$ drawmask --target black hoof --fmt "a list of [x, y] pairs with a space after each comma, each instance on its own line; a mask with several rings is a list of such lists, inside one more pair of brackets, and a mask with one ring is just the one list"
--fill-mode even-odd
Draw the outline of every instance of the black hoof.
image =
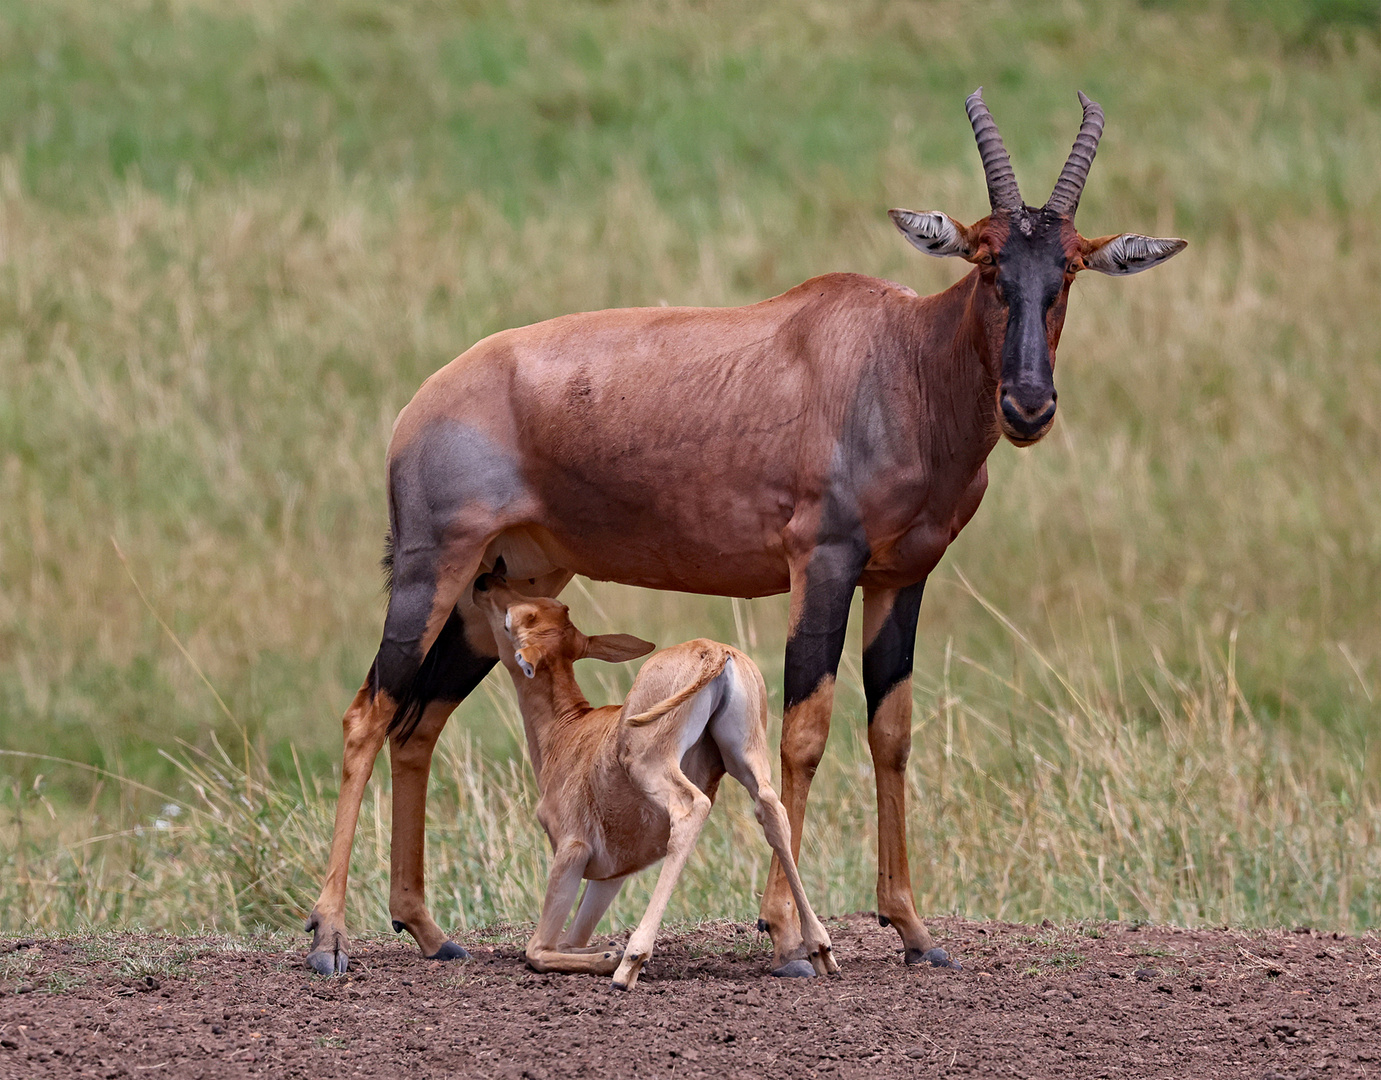
[[630, 990], [629, 989], [628, 985], [613, 981], [610, 985], [610, 989], [626, 993]]
[[429, 959], [441, 961], [462, 960], [468, 960], [471, 956], [465, 949], [455, 942], [447, 941]]
[[907, 949], [905, 955], [905, 963], [909, 965], [915, 965], [927, 963], [934, 967], [940, 968], [961, 969], [961, 963], [950, 959], [946, 951], [938, 946], [923, 953], [916, 949]]
[[765, 919], [759, 918], [757, 921], [757, 930], [761, 933], [767, 933], [770, 929], [769, 923]]
[[881, 927], [885, 928], [891, 925], [891, 920], [886, 916], [878, 913], [878, 922]]
[[802, 959], [797, 959], [788, 962], [782, 966], [772, 971], [771, 976], [779, 978], [815, 978], [815, 971], [809, 961]]
[[318, 974], [327, 977], [346, 974], [349, 961], [347, 954], [343, 952], [330, 952], [322, 951], [309, 953], [306, 959], [307, 966]]
[[400, 934], [406, 930], [406, 924], [399, 920], [395, 919], [392, 922], [392, 927], [395, 933], [399, 933]]

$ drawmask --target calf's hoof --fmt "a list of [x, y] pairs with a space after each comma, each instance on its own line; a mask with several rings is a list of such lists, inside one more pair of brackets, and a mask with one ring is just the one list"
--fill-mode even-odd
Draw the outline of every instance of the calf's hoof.
[[938, 968], [961, 969], [962, 965], [957, 961], [951, 959], [943, 948], [935, 947], [924, 952], [918, 949], [907, 949], [904, 957], [906, 965], [917, 965], [926, 963]]
[[322, 950], [309, 953], [306, 959], [307, 966], [318, 974], [323, 976], [344, 975], [348, 969], [349, 959], [347, 954], [340, 950]]
[[815, 970], [811, 963], [804, 959], [796, 959], [787, 962], [780, 967], [772, 971], [771, 976], [779, 978], [813, 978], [816, 974]]
[[432, 955], [428, 959], [439, 961], [466, 960], [470, 959], [470, 954], [461, 946], [455, 942], [447, 941]]

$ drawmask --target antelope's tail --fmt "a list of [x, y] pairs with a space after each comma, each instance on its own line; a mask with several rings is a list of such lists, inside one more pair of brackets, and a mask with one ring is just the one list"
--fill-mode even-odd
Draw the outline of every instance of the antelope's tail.
[[693, 682], [655, 705], [638, 713], [624, 717], [623, 721], [630, 726], [643, 726], [656, 721], [690, 699], [722, 672], [730, 657], [729, 652], [721, 647], [713, 651], [702, 646], [699, 651], [700, 670]]

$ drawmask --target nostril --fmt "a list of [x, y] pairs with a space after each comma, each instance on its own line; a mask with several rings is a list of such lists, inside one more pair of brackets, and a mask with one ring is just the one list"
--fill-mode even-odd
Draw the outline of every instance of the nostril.
[[1034, 440], [1040, 437], [1052, 422], [1056, 411], [1055, 399], [1053, 394], [1033, 408], [1021, 403], [1019, 397], [1005, 391], [1000, 400], [1000, 409], [1002, 420], [1008, 435], [1019, 440]]
[[1010, 418], [1016, 418], [1028, 422], [1044, 420], [1052, 414], [1056, 406], [1056, 396], [1053, 392], [1046, 398], [1033, 402], [1023, 400], [1010, 392], [1004, 392], [1001, 401], [1002, 410]]

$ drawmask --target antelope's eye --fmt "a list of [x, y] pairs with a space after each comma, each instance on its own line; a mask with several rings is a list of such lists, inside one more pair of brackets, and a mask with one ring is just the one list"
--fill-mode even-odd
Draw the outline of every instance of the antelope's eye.
[[978, 260], [979, 264], [981, 265], [990, 267], [996, 264], [996, 260], [991, 252], [985, 251], [980, 256]]

